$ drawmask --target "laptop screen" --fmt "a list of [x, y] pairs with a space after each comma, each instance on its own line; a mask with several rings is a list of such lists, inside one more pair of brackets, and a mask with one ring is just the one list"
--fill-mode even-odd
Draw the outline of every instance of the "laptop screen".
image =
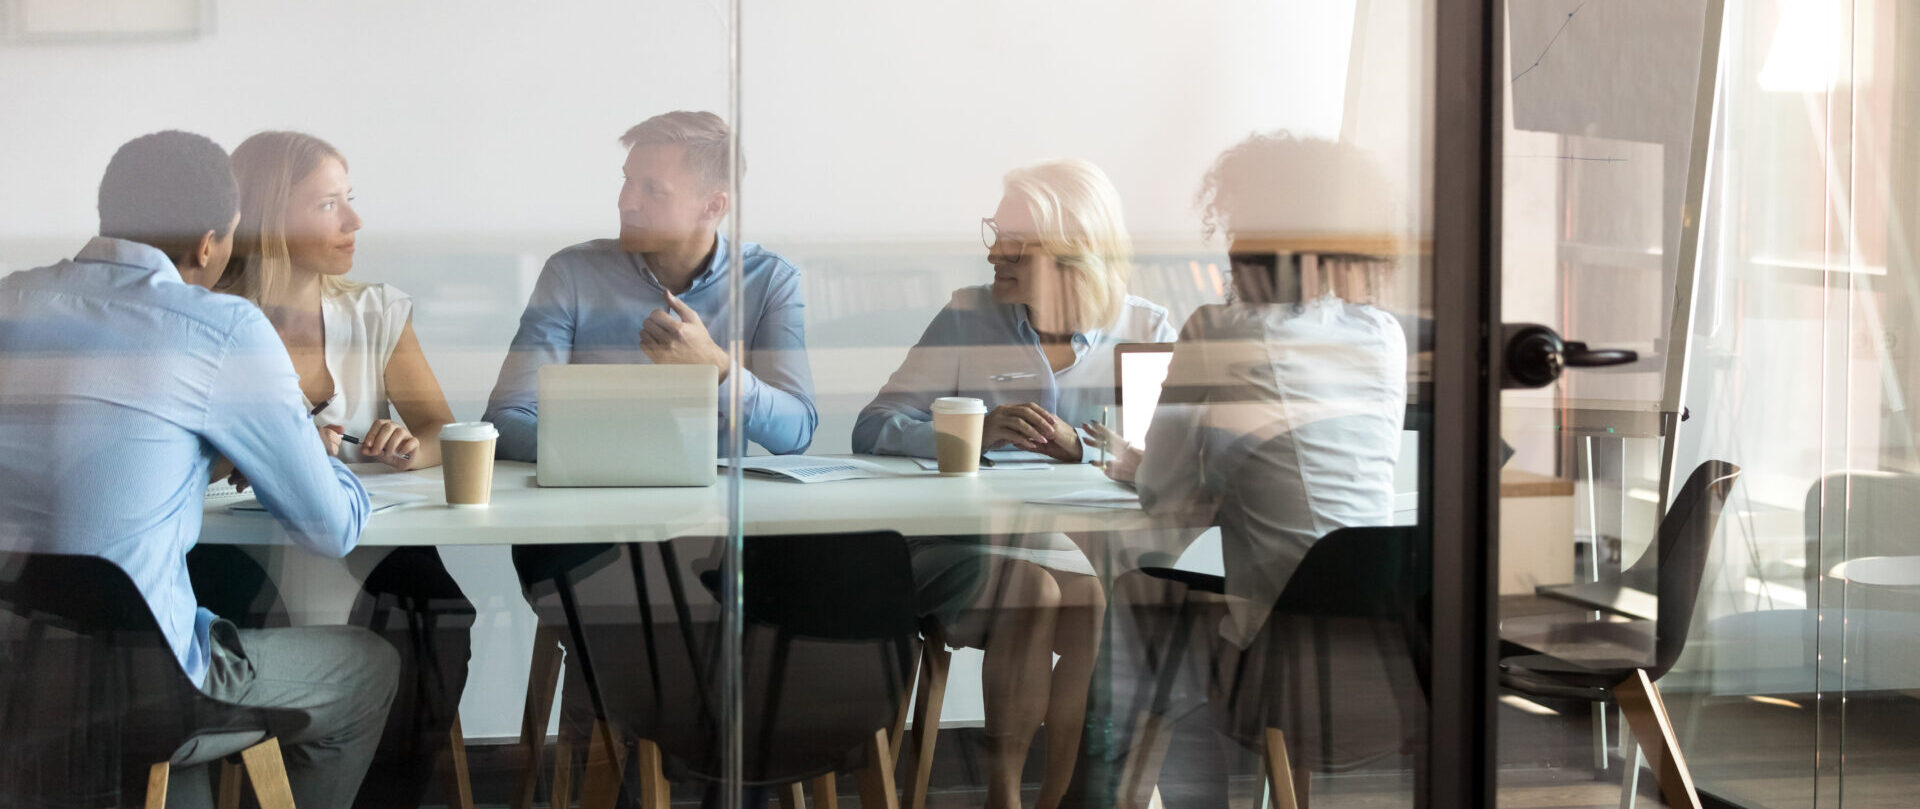
[[1131, 343], [1115, 345], [1115, 367], [1116, 403], [1119, 407], [1122, 434], [1129, 443], [1143, 447], [1172, 357], [1173, 343]]

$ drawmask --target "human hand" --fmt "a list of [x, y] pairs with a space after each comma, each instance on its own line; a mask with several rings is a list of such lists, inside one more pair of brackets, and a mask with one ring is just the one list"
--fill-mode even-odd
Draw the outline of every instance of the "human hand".
[[379, 419], [374, 421], [360, 441], [360, 453], [363, 458], [383, 463], [397, 470], [405, 471], [411, 467], [421, 442], [404, 427], [387, 419]]
[[1094, 446], [1106, 452], [1110, 458], [1103, 468], [1108, 477], [1116, 481], [1129, 484], [1134, 483], [1144, 450], [1125, 441], [1124, 437], [1099, 423], [1087, 422], [1081, 426], [1089, 435]]
[[718, 369], [720, 381], [726, 381], [730, 368], [730, 359], [725, 351], [715, 343], [701, 318], [693, 309], [670, 292], [665, 296], [670, 310], [655, 310], [646, 318], [639, 335], [641, 349], [655, 364], [712, 365]]
[[1018, 403], [996, 407], [984, 417], [982, 432], [982, 447], [990, 449], [1007, 443], [1021, 450], [1037, 452], [1062, 461], [1077, 462], [1082, 456], [1079, 438], [1072, 428], [1058, 417], [1033, 403]]
[[327, 455], [337, 457], [343, 442], [344, 428], [337, 425], [317, 427]]

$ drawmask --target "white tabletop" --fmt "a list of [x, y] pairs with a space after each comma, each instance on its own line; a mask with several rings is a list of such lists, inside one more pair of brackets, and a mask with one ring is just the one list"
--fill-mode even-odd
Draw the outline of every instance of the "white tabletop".
[[[1026, 500], [1115, 487], [1094, 465], [1062, 463], [1039, 471], [983, 471], [974, 477], [942, 477], [922, 471], [910, 459], [861, 456], [904, 475], [897, 477], [806, 484], [748, 476], [743, 487], [744, 533], [758, 535], [894, 530], [906, 535], [982, 535], [1124, 531], [1172, 527], [1134, 510], [1034, 504]], [[369, 492], [417, 495], [425, 499], [373, 515], [360, 538], [360, 546], [551, 544], [581, 542], [653, 542], [679, 537], [724, 535], [728, 484], [724, 475], [710, 488], [540, 488], [531, 463], [497, 462], [490, 508], [457, 509], [446, 506], [439, 468], [404, 473], [364, 474]], [[276, 521], [263, 513], [232, 513], [223, 503], [208, 503], [200, 541], [221, 544], [268, 544], [288, 541]]]
[[1840, 563], [1831, 570], [1830, 575], [1856, 584], [1886, 587], [1920, 587], [1920, 556], [1877, 556], [1863, 557]]

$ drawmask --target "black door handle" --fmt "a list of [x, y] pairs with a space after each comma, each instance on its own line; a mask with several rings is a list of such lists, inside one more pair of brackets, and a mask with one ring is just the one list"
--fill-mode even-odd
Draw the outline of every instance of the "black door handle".
[[1601, 367], [1628, 364], [1638, 360], [1637, 352], [1624, 349], [1591, 349], [1583, 342], [1565, 341], [1551, 328], [1537, 324], [1516, 323], [1503, 325], [1504, 362], [1502, 369], [1502, 389], [1540, 388], [1556, 381], [1565, 367]]

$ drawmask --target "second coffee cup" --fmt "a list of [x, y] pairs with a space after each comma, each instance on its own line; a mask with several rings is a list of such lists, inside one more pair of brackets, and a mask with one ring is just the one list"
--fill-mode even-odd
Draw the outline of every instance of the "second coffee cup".
[[978, 471], [981, 453], [982, 432], [986, 407], [981, 399], [967, 397], [945, 397], [934, 400], [932, 408], [936, 455], [940, 474], [955, 476], [975, 475]]
[[490, 422], [465, 422], [445, 425], [439, 435], [446, 500], [449, 506], [456, 508], [484, 508], [489, 506], [496, 444], [498, 433]]

